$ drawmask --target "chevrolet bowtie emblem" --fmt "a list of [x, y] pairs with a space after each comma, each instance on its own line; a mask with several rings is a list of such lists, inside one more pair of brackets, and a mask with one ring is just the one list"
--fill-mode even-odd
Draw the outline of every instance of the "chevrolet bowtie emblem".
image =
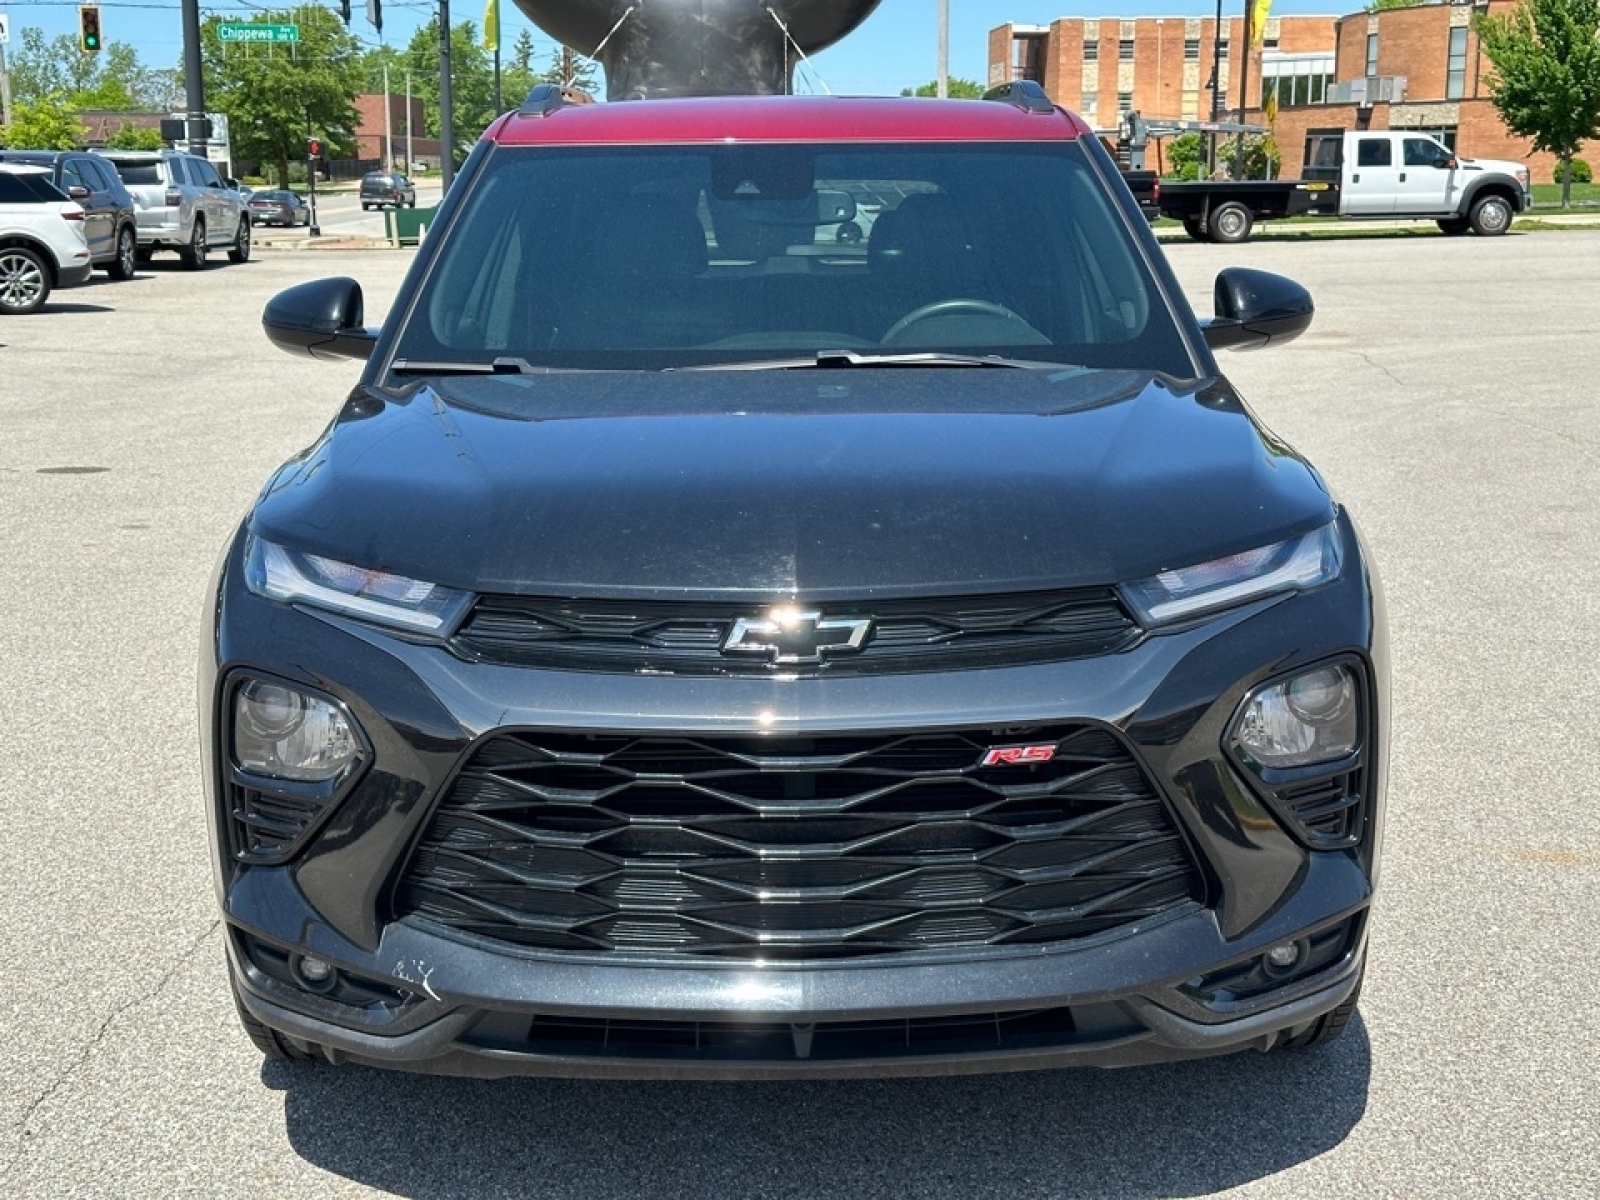
[[722, 647], [724, 653], [761, 657], [774, 664], [815, 664], [834, 654], [860, 651], [871, 629], [872, 621], [865, 618], [824, 618], [821, 613], [785, 606], [772, 609], [763, 618], [738, 618]]

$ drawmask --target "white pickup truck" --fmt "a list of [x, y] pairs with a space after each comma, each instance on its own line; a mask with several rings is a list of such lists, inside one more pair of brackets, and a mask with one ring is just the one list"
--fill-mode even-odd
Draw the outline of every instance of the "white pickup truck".
[[1182, 221], [1188, 234], [1197, 240], [1230, 243], [1246, 242], [1257, 221], [1303, 215], [1320, 215], [1354, 219], [1433, 219], [1446, 234], [1499, 235], [1510, 227], [1514, 214], [1524, 211], [1530, 203], [1528, 168], [1519, 162], [1461, 157], [1430, 136], [1407, 131], [1351, 131], [1309, 135], [1303, 177], [1295, 180], [1215, 180], [1162, 184], [1160, 194], [1162, 215]]

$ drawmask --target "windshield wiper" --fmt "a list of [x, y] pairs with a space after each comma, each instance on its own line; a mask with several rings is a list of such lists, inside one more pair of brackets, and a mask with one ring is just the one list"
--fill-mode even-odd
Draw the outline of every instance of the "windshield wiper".
[[859, 351], [829, 350], [808, 357], [728, 362], [667, 369], [687, 371], [747, 371], [897, 367], [960, 367], [1055, 370], [1074, 365], [1041, 360], [935, 352], [865, 353]]
[[393, 373], [407, 375], [525, 375], [549, 373], [560, 368], [540, 367], [529, 363], [525, 358], [501, 356], [487, 362], [456, 362], [400, 359], [395, 361], [390, 368]]

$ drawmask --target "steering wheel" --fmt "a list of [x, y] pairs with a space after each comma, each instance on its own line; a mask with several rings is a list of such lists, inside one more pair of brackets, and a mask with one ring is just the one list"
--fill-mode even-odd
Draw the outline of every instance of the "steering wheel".
[[900, 318], [880, 339], [881, 344], [893, 344], [910, 329], [921, 322], [941, 317], [957, 315], [988, 316], [1015, 323], [1032, 333], [1038, 333], [1022, 316], [998, 303], [971, 298], [951, 298], [918, 307]]

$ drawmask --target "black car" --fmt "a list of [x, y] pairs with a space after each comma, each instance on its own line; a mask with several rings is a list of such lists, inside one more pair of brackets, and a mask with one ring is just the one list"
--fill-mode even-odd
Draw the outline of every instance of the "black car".
[[[264, 1054], [447, 1072], [763, 1078], [1130, 1063], [1327, 1042], [1356, 1011], [1382, 834], [1388, 681], [1383, 608], [1356, 526], [1310, 463], [1256, 421], [1211, 354], [1292, 339], [1313, 316], [1303, 288], [1262, 271], [1222, 270], [1212, 318], [1196, 321], [1112, 160], [1086, 123], [1019, 85], [984, 102], [777, 96], [585, 104], [545, 87], [481, 141], [459, 174], [382, 330], [365, 329], [360, 285], [336, 278], [290, 288], [266, 308], [268, 336], [296, 353], [366, 360], [361, 380], [326, 433], [271, 478], [221, 559], [206, 618], [201, 689], [211, 832], [233, 984], [244, 1026]], [[840, 243], [841, 195], [892, 197], [861, 243]]]
[[132, 279], [137, 268], [137, 227], [135, 202], [114, 168], [106, 160], [86, 151], [60, 151], [0, 149], [0, 161], [45, 167], [52, 182], [85, 210], [84, 226], [93, 265], [104, 270], [114, 280]]
[[310, 208], [305, 198], [292, 191], [284, 189], [254, 191], [247, 203], [252, 221], [259, 225], [276, 225], [290, 227], [301, 225], [310, 226]]
[[363, 211], [391, 206], [397, 209], [401, 207], [415, 208], [417, 200], [415, 184], [403, 174], [388, 172], [372, 172], [363, 176], [359, 186], [359, 196]]

